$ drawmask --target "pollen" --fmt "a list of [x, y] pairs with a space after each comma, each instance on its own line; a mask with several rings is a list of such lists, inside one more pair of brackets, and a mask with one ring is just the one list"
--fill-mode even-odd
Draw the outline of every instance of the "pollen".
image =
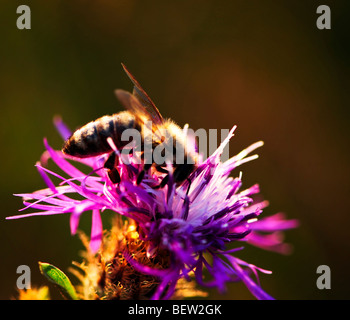
[[83, 262], [74, 264], [78, 269], [71, 270], [78, 278], [81, 284], [77, 289], [82, 299], [87, 300], [97, 299], [98, 300], [138, 300], [149, 299], [159, 284], [159, 280], [157, 277], [146, 275], [136, 271], [128, 262], [125, 257], [125, 253], [130, 254], [137, 261], [150, 267], [154, 267], [162, 269], [168, 267], [168, 258], [163, 254], [161, 259], [158, 258], [154, 259], [147, 257], [147, 252], [145, 243], [140, 239], [135, 222], [128, 219], [124, 221], [119, 217], [113, 220], [113, 225], [112, 229], [104, 234], [102, 247], [97, 255], [90, 252], [88, 242], [85, 235], [81, 235], [82, 242], [86, 247], [86, 251], [83, 252]]

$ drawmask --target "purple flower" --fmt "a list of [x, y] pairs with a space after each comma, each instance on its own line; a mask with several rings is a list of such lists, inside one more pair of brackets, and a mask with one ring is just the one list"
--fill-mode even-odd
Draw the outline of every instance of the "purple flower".
[[[177, 282], [183, 278], [190, 280], [190, 274], [193, 273], [198, 284], [209, 287], [216, 287], [220, 292], [224, 292], [227, 282], [242, 281], [257, 299], [272, 299], [259, 285], [258, 272], [271, 273], [239, 259], [232, 254], [244, 248], [240, 245], [232, 249], [227, 249], [228, 244], [246, 242], [258, 247], [282, 253], [287, 253], [290, 247], [282, 242], [281, 231], [296, 227], [298, 223], [294, 220], [285, 220], [282, 213], [260, 219], [263, 208], [267, 206], [268, 202], [254, 202], [252, 196], [260, 192], [257, 184], [241, 192], [242, 178], [241, 172], [237, 178], [230, 177], [231, 172], [240, 165], [257, 157], [257, 155], [246, 157], [263, 143], [257, 142], [224, 163], [219, 160], [225, 146], [233, 136], [235, 126], [216, 151], [205, 161], [201, 160], [197, 168], [188, 179], [192, 182], [186, 181], [177, 187], [171, 176], [164, 188], [155, 189], [165, 175], [158, 172], [153, 172], [142, 180], [141, 184], [137, 185], [136, 180], [143, 166], [130, 155], [129, 164], [123, 164], [119, 158], [118, 170], [121, 177], [120, 183], [113, 185], [103, 167], [108, 155], [82, 159], [73, 159], [55, 150], [44, 140], [46, 151], [36, 166], [48, 188], [31, 193], [19, 194], [24, 200], [24, 209], [37, 209], [37, 212], [9, 217], [6, 219], [14, 219], [32, 216], [69, 213], [71, 233], [76, 234], [81, 214], [86, 211], [92, 211], [92, 222], [90, 242], [90, 250], [94, 253], [98, 251], [101, 245], [103, 228], [100, 213], [108, 209], [137, 222], [139, 236], [147, 246], [147, 256], [152, 258], [160, 252], [168, 252], [170, 259], [167, 268], [153, 268], [142, 264], [134, 259], [130, 252], [123, 253], [129, 264], [139, 272], [157, 277], [161, 280], [152, 299], [169, 299], [174, 293]], [[60, 119], [56, 117], [55, 124], [64, 139], [68, 138], [71, 132]], [[60, 175], [46, 168], [46, 164], [50, 158], [66, 175]], [[79, 162], [89, 167], [86, 174], [78, 170], [71, 161]], [[51, 180], [52, 175], [62, 182], [57, 186]], [[204, 268], [208, 271], [210, 278], [204, 277]], [[78, 193], [83, 199], [75, 199]]]

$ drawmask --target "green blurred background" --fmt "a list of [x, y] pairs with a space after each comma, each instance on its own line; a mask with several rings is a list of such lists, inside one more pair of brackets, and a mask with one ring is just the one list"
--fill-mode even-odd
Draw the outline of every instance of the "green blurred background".
[[[348, 127], [349, 121], [350, 1], [192, 1], [23, 1], [5, 0], [0, 3], [0, 83], [2, 168], [0, 189], [2, 210], [0, 224], [1, 260], [0, 299], [16, 297], [16, 267], [24, 263], [32, 268], [32, 285], [46, 284], [37, 267], [37, 261], [51, 262], [66, 272], [72, 260], [79, 260], [80, 241], [69, 233], [69, 215], [30, 218], [5, 222], [5, 216], [14, 215], [22, 206], [21, 199], [14, 197], [14, 193], [29, 192], [45, 187], [34, 165], [44, 150], [42, 139], [46, 136], [52, 146], [60, 149], [62, 142], [52, 123], [53, 116], [59, 114], [71, 128], [76, 128], [100, 116], [122, 110], [113, 93], [115, 87], [131, 90], [132, 86], [121, 68], [121, 61], [126, 64], [154, 100], [164, 116], [171, 117], [181, 126], [188, 122], [193, 129], [228, 128], [238, 124], [235, 137], [231, 141], [229, 152], [233, 155], [255, 141], [264, 140], [266, 145], [259, 150], [260, 159], [242, 166], [244, 188], [259, 182], [262, 195], [271, 202], [264, 212], [266, 216], [280, 211], [300, 220], [301, 227], [286, 233], [286, 241], [294, 245], [294, 253], [288, 257], [247, 246], [240, 257], [263, 268], [273, 270], [273, 275], [261, 275], [262, 286], [277, 299], [350, 299], [349, 225], [350, 221], [349, 202], [350, 160]], [[231, 284], [225, 296], [211, 290], [210, 299], [252, 299], [250, 293], [241, 284]], [[316, 29], [316, 7], [328, 3], [332, 13], [332, 30]], [[32, 30], [17, 30], [16, 25], [16, 9], [22, 3], [31, 7]], [[316, 268], [323, 263], [331, 268], [331, 290], [319, 290], [316, 286]], [[91, 215], [86, 213], [82, 218], [81, 229], [89, 232]], [[108, 223], [110, 217], [105, 215], [104, 222]]]

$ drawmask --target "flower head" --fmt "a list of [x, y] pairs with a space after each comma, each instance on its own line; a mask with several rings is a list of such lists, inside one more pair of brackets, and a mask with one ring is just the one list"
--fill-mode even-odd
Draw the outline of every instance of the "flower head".
[[[220, 157], [226, 144], [231, 140], [235, 126], [216, 151], [205, 160], [200, 160], [197, 168], [182, 185], [177, 185], [171, 175], [163, 188], [153, 188], [164, 179], [164, 174], [151, 170], [138, 185], [137, 180], [143, 167], [136, 155], [130, 155], [129, 162], [125, 165], [120, 157], [117, 166], [120, 176], [120, 183], [112, 183], [104, 167], [107, 155], [81, 159], [73, 159], [59, 151], [54, 150], [44, 139], [46, 151], [36, 166], [48, 188], [31, 193], [19, 194], [24, 199], [25, 209], [38, 209], [33, 213], [9, 217], [11, 219], [39, 215], [70, 214], [70, 226], [72, 234], [76, 234], [81, 214], [87, 211], [92, 211], [92, 224], [90, 240], [90, 251], [95, 254], [101, 247], [103, 228], [100, 214], [109, 209], [135, 223], [135, 235], [142, 243], [142, 249], [148, 259], [140, 259], [125, 245], [122, 251], [123, 258], [135, 271], [159, 280], [152, 282], [157, 284], [153, 292], [152, 299], [170, 299], [174, 294], [179, 280], [190, 280], [193, 273], [198, 285], [218, 288], [219, 292], [224, 292], [227, 281], [243, 281], [253, 295], [260, 299], [268, 299], [273, 298], [259, 286], [258, 271], [265, 273], [270, 272], [243, 261], [233, 254], [243, 249], [242, 245], [237, 245], [230, 249], [234, 244], [249, 243], [258, 247], [284, 253], [289, 247], [281, 241], [280, 231], [296, 227], [297, 220], [285, 220], [282, 214], [260, 219], [263, 208], [267, 206], [268, 202], [254, 202], [252, 196], [259, 192], [258, 184], [241, 191], [242, 175], [230, 177], [231, 172], [245, 162], [255, 159], [256, 155], [248, 156], [252, 151], [261, 146], [263, 142], [257, 142], [225, 162], [221, 162]], [[63, 138], [67, 140], [71, 132], [60, 119], [56, 118], [55, 123]], [[45, 166], [50, 158], [64, 172], [65, 176], [56, 173]], [[74, 161], [82, 163], [88, 167], [87, 173], [83, 173], [73, 165]], [[157, 259], [161, 254], [164, 262], [156, 265], [142, 262]], [[57, 187], [50, 177], [60, 178], [61, 182]], [[209, 280], [204, 270], [209, 274]]]

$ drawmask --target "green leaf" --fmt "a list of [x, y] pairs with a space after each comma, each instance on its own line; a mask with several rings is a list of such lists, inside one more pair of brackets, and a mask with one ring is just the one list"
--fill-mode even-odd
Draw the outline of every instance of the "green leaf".
[[50, 264], [42, 262], [39, 262], [39, 268], [41, 273], [51, 282], [58, 286], [59, 289], [63, 296], [68, 299], [78, 300], [78, 297], [76, 293], [75, 289], [72, 284], [68, 277], [58, 268]]

